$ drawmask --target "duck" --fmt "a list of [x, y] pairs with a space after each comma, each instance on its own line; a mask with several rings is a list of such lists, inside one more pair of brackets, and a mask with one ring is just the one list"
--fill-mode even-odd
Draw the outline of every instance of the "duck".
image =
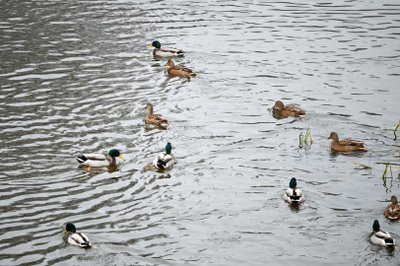
[[384, 216], [389, 219], [392, 220], [396, 220], [400, 219], [400, 204], [399, 204], [396, 196], [391, 196], [390, 202], [388, 206], [384, 209]]
[[119, 150], [115, 149], [111, 149], [106, 155], [104, 154], [85, 154], [79, 155], [77, 158], [78, 163], [79, 161], [80, 166], [85, 166], [98, 168], [99, 167], [116, 167], [117, 165], [116, 157], [121, 158], [119, 159], [124, 159], [123, 155], [121, 154]]
[[153, 165], [156, 169], [163, 170], [171, 168], [174, 163], [175, 165], [176, 161], [174, 155], [172, 151], [172, 146], [170, 142], [168, 142], [165, 147], [165, 151], [161, 153], [154, 159], [153, 164]]
[[154, 125], [160, 128], [166, 129], [167, 128], [169, 124], [168, 120], [159, 114], [154, 114], [153, 112], [154, 108], [152, 104], [151, 103], [147, 103], [146, 108], [147, 112], [144, 120], [146, 124], [149, 124]]
[[395, 242], [394, 240], [389, 233], [380, 229], [380, 225], [378, 220], [374, 220], [372, 228], [373, 228], [373, 231], [370, 238], [371, 242], [378, 245], [389, 247], [393, 247], [395, 246]]
[[196, 72], [195, 74], [191, 69], [189, 69], [182, 65], [174, 65], [176, 64], [172, 61], [174, 60], [169, 59], [165, 65], [166, 67], [167, 65], [168, 69], [167, 71], [169, 76], [172, 77], [188, 77], [186, 78], [194, 77], [196, 76]]
[[274, 118], [279, 119], [286, 118], [290, 116], [293, 117], [300, 117], [305, 115], [305, 111], [297, 106], [292, 104], [287, 105], [285, 106], [282, 101], [278, 100], [279, 101], [276, 101], [272, 109], [272, 114]]
[[334, 152], [343, 152], [364, 151], [368, 151], [367, 147], [365, 146], [364, 146], [363, 142], [357, 140], [353, 140], [349, 139], [339, 140], [338, 134], [335, 132], [331, 132], [331, 133], [328, 139], [332, 139], [331, 146], [331, 150]]
[[76, 226], [72, 223], [67, 223], [64, 228], [64, 238], [65, 242], [69, 243], [69, 244], [77, 246], [86, 249], [93, 247], [94, 247], [89, 239], [84, 233], [78, 232], [76, 230]]
[[158, 41], [156, 40], [146, 46], [150, 49], [154, 48], [153, 52], [153, 56], [155, 57], [162, 58], [168, 58], [173, 57], [184, 56], [184, 52], [182, 50], [173, 48], [169, 48], [165, 47], [161, 48], [161, 43]]
[[305, 201], [305, 198], [302, 192], [297, 186], [297, 182], [296, 178], [292, 177], [289, 183], [289, 187], [286, 192], [283, 196], [283, 198], [286, 202], [291, 203], [297, 204], [301, 203]]

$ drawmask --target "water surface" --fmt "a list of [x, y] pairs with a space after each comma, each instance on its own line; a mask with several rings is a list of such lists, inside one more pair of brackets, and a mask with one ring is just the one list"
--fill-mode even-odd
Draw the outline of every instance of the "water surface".
[[[399, 179], [388, 179], [385, 188], [381, 178], [385, 162], [399, 163], [399, 141], [393, 140], [393, 130], [399, 120], [400, 6], [395, 0], [370, 1], [144, 1], [36, 1], [0, 1], [0, 129], [2, 161], [0, 165], [0, 265], [276, 265], [288, 264], [307, 265], [399, 265], [399, 254], [370, 244], [368, 240], [373, 220], [377, 219], [400, 242], [399, 224], [386, 221], [381, 212], [392, 194], [399, 195]], [[162, 61], [154, 60], [145, 45], [156, 39], [163, 44], [184, 49], [188, 55], [176, 61], [194, 69], [199, 75], [192, 80], [168, 79]], [[75, 156], [84, 152], [105, 152], [114, 147], [121, 149], [127, 158], [115, 172], [99, 171], [89, 173], [78, 167]], [[340, 136], [364, 140], [370, 152], [351, 156], [330, 154], [328, 135], [335, 130]], [[142, 172], [143, 167], [158, 154], [169, 140], [173, 145], [179, 163], [168, 173]], [[62, 225], [72, 221], [95, 242], [97, 249], [87, 251], [64, 245], [62, 238]], [[277, 99], [301, 105], [308, 114], [303, 120], [276, 120], [271, 115], [271, 107]], [[294, 175], [308, 199], [298, 210], [291, 209], [282, 200], [282, 195]], [[156, 111], [169, 119], [171, 124], [168, 130], [146, 130], [143, 121], [146, 102], [153, 102]], [[308, 148], [298, 148], [298, 135], [311, 128], [314, 143]], [[371, 165], [372, 169], [358, 170], [356, 162]]]

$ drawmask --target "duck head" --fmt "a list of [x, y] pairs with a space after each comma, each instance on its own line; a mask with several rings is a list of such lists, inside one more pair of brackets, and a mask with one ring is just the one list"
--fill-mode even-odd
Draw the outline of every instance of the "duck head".
[[380, 225], [378, 220], [376, 220], [373, 222], [373, 226], [372, 227], [375, 232], [378, 232], [380, 229]]
[[290, 181], [289, 186], [291, 189], [295, 189], [297, 186], [297, 182], [296, 178], [293, 177]]
[[331, 132], [331, 133], [328, 139], [332, 139], [334, 141], [338, 142], [339, 141], [338, 134], [335, 132]]
[[392, 195], [390, 201], [393, 205], [397, 205], [398, 203], [397, 197], [393, 195], [393, 197]]
[[76, 233], [76, 228], [74, 224], [72, 223], [67, 223], [65, 226], [65, 231], [67, 232]]
[[171, 143], [168, 142], [165, 148], [166, 154], [171, 154], [172, 148], [172, 147]]
[[273, 107], [273, 110], [282, 110], [284, 109], [284, 105], [282, 101], [278, 100], [279, 101], [276, 101]]
[[167, 63], [163, 66], [168, 66], [169, 68], [173, 68], [175, 66], [174, 62], [170, 59], [168, 59]]
[[151, 49], [152, 48], [160, 49], [161, 47], [161, 45], [159, 41], [156, 40], [152, 42], [153, 43], [147, 45], [147, 48]]
[[123, 155], [121, 154], [119, 150], [115, 149], [111, 149], [108, 154], [110, 156], [113, 158], [117, 157], [121, 159], [124, 159]]
[[146, 108], [149, 114], [153, 114], [153, 105], [151, 103], [147, 103]]

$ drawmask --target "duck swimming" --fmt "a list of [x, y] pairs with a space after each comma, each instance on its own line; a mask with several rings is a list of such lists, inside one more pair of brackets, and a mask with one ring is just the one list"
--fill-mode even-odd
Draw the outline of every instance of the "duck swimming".
[[186, 78], [194, 77], [196, 76], [196, 72], [195, 74], [191, 69], [186, 68], [185, 66], [179, 65], [175, 65], [175, 64], [170, 58], [165, 65], [166, 67], [167, 65], [168, 69], [167, 71], [169, 76], [172, 77], [188, 77]]
[[274, 118], [279, 119], [286, 118], [290, 116], [293, 117], [299, 117], [305, 115], [305, 111], [295, 105], [291, 104], [285, 106], [282, 101], [278, 100], [279, 101], [276, 101], [272, 109], [272, 114]]
[[335, 132], [331, 132], [331, 133], [328, 139], [332, 139], [331, 146], [331, 150], [335, 152], [343, 152], [364, 151], [368, 151], [367, 147], [364, 146], [363, 142], [357, 140], [353, 140], [349, 139], [339, 140], [338, 134]]
[[396, 220], [400, 219], [400, 204], [399, 204], [396, 196], [391, 196], [391, 199], [389, 204], [384, 210], [384, 216], [389, 219], [392, 220]]
[[64, 240], [68, 243], [72, 245], [78, 246], [85, 249], [93, 247], [92, 243], [91, 242], [87, 236], [83, 233], [79, 232], [76, 231], [76, 229], [75, 225], [71, 223], [67, 223], [64, 228]]
[[370, 238], [371, 242], [378, 245], [390, 247], [394, 247], [395, 246], [395, 242], [394, 240], [389, 233], [380, 229], [380, 225], [378, 221], [379, 220], [375, 220], [372, 227], [373, 227], [373, 231]]
[[121, 154], [119, 150], [115, 149], [111, 149], [106, 155], [102, 154], [88, 154], [78, 155], [77, 160], [80, 164], [80, 166], [85, 166], [98, 168], [101, 167], [116, 167], [117, 165], [116, 158], [124, 159], [123, 155]]
[[162, 58], [168, 58], [182, 56], [184, 55], [184, 52], [182, 50], [173, 48], [169, 48], [165, 47], [161, 48], [161, 44], [158, 40], [154, 41], [150, 44], [147, 45], [147, 48], [154, 48], [153, 52], [153, 56], [155, 57]]
[[157, 169], [158, 169], [162, 170], [171, 168], [173, 164], [175, 164], [176, 161], [174, 155], [172, 151], [172, 147], [171, 143], [168, 142], [165, 147], [165, 151], [157, 156], [153, 162], [153, 166]]
[[154, 114], [153, 107], [154, 106], [150, 103], [147, 103], [146, 108], [147, 112], [144, 120], [146, 124], [151, 124], [163, 129], [166, 129], [169, 124], [167, 119], [158, 114]]
[[283, 198], [286, 202], [291, 203], [295, 203], [295, 204], [304, 202], [305, 200], [305, 198], [302, 192], [297, 186], [297, 181], [294, 177], [290, 180], [289, 187], [286, 192], [283, 196]]

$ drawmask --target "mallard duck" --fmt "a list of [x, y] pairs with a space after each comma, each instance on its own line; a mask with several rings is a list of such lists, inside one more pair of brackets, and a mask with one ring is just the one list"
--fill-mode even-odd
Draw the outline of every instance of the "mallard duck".
[[305, 198], [302, 192], [298, 187], [297, 189], [297, 181], [294, 177], [290, 180], [289, 187], [286, 192], [283, 196], [283, 198], [286, 202], [291, 203], [301, 203], [305, 201]]
[[80, 232], [76, 232], [76, 228], [74, 224], [70, 223], [67, 223], [64, 228], [64, 240], [69, 244], [78, 246], [82, 248], [89, 248], [94, 247], [89, 239], [85, 234]]
[[165, 148], [165, 152], [161, 153], [157, 156], [153, 162], [153, 165], [155, 168], [163, 170], [164, 169], [169, 169], [176, 161], [174, 155], [172, 151], [172, 147], [171, 143], [167, 143]]
[[384, 216], [389, 219], [392, 220], [396, 220], [400, 219], [400, 204], [399, 204], [396, 196], [391, 196], [390, 202], [388, 206], [384, 209]]
[[362, 151], [366, 151], [368, 150], [361, 141], [353, 140], [349, 139], [339, 140], [338, 134], [336, 132], [332, 132], [329, 137], [330, 138], [327, 138], [332, 140], [331, 145], [331, 150], [335, 152], [345, 152]]
[[184, 52], [182, 50], [173, 48], [167, 48], [165, 47], [161, 48], [161, 44], [158, 40], [154, 41], [150, 44], [147, 45], [147, 48], [152, 49], [150, 48], [154, 48], [153, 52], [153, 56], [155, 57], [164, 58], [172, 57], [183, 56], [184, 54]]
[[379, 220], [375, 220], [372, 227], [373, 229], [370, 239], [372, 243], [383, 246], [392, 247], [395, 245], [395, 241], [394, 240], [389, 233], [380, 229], [380, 225], [378, 221]]
[[77, 157], [77, 161], [79, 162], [81, 166], [96, 167], [116, 167], [117, 163], [116, 162], [116, 157], [121, 158], [119, 159], [124, 159], [123, 155], [122, 154], [121, 155], [119, 150], [115, 149], [111, 149], [108, 153], [107, 155], [101, 154], [86, 154], [80, 155]]
[[165, 65], [166, 67], [167, 65], [168, 69], [167, 71], [169, 76], [172, 77], [188, 77], [188, 78], [196, 76], [196, 72], [195, 74], [191, 69], [186, 68], [185, 66], [179, 65], [175, 65], [175, 64], [170, 58]]
[[273, 117], [277, 119], [286, 118], [290, 116], [295, 117], [299, 117], [305, 115], [305, 111], [295, 105], [291, 104], [285, 106], [282, 101], [278, 100], [279, 101], [276, 101], [272, 109], [272, 113]]
[[153, 106], [151, 103], [147, 103], [146, 108], [147, 112], [144, 120], [146, 124], [151, 124], [161, 128], [167, 128], [168, 124], [169, 124], [167, 119], [158, 114], [154, 114], [153, 111]]

